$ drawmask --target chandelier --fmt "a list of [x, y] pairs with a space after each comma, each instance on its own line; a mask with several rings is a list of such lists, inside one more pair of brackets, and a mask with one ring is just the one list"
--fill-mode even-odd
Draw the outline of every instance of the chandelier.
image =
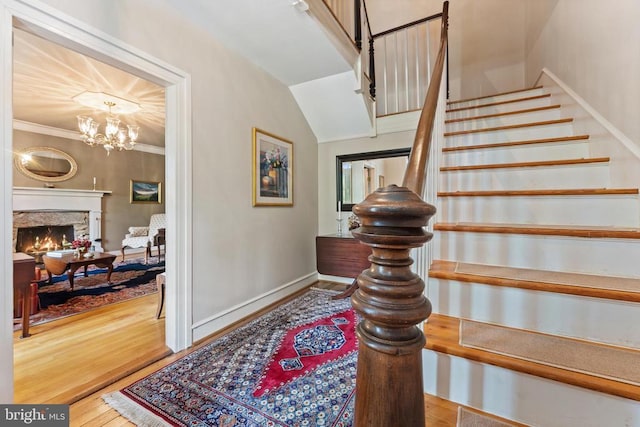
[[107, 152], [108, 156], [114, 149], [119, 151], [126, 150], [132, 150], [135, 146], [139, 131], [139, 126], [126, 125], [126, 129], [120, 127], [120, 120], [112, 115], [111, 109], [117, 104], [111, 101], [104, 101], [104, 105], [108, 107], [105, 130], [103, 134], [97, 132], [100, 124], [92, 118], [87, 116], [77, 116], [79, 130], [82, 134], [83, 141], [90, 146], [102, 146]]

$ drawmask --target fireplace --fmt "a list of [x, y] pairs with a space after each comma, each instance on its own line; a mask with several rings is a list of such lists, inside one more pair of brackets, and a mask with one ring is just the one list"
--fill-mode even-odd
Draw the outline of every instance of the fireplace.
[[[58, 244], [60, 249], [63, 234], [68, 242], [86, 235], [95, 247], [95, 251], [102, 252], [101, 238], [102, 222], [102, 197], [111, 191], [99, 191], [70, 189], [18, 187], [13, 188], [13, 248], [18, 252], [18, 231], [22, 228], [51, 228], [56, 240], [52, 245]], [[38, 236], [42, 246], [43, 236]], [[63, 230], [57, 227], [70, 227]], [[22, 243], [20, 249], [24, 249]], [[37, 236], [33, 235], [33, 240]]]
[[72, 240], [74, 239], [74, 226], [70, 224], [68, 225], [52, 225], [23, 227], [17, 228], [16, 252], [22, 252], [35, 257], [36, 264], [42, 262], [41, 256], [49, 251], [64, 249], [69, 248]]

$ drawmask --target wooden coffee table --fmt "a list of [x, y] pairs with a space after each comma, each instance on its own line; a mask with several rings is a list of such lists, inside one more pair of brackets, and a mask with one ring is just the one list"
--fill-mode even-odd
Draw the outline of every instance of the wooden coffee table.
[[74, 284], [74, 274], [80, 267], [84, 267], [84, 276], [88, 277], [87, 268], [90, 264], [102, 268], [108, 268], [107, 277], [107, 282], [110, 283], [110, 279], [113, 269], [113, 265], [116, 255], [105, 253], [94, 253], [93, 257], [86, 258], [81, 255], [77, 258], [73, 253], [65, 254], [60, 257], [56, 257], [44, 255], [42, 257], [48, 276], [48, 283], [52, 284], [52, 278], [53, 274], [60, 275], [66, 272], [70, 285], [71, 290], [73, 290]]

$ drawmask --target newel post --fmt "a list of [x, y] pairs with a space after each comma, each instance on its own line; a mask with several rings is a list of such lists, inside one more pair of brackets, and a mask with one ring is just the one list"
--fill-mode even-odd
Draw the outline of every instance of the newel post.
[[372, 247], [371, 266], [357, 278], [359, 287], [352, 297], [353, 308], [364, 318], [357, 328], [359, 342], [354, 426], [401, 426], [405, 427], [418, 426], [423, 427], [425, 423], [421, 352], [425, 344], [425, 337], [417, 324], [429, 317], [432, 306], [424, 294], [424, 281], [410, 270], [413, 261], [410, 257], [410, 249], [423, 246], [433, 235], [425, 230], [428, 221], [435, 213], [435, 207], [426, 203], [415, 193], [407, 188], [393, 185], [378, 190], [361, 203], [355, 206], [353, 211], [361, 220], [361, 227], [353, 232], [354, 237]]

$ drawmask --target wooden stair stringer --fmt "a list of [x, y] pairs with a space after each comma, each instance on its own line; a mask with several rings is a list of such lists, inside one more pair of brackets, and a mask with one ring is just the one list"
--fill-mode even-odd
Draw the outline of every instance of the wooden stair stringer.
[[460, 346], [460, 319], [453, 317], [433, 313], [425, 323], [424, 332], [427, 338], [426, 349], [449, 355], [454, 356], [519, 372], [612, 395], [634, 400], [640, 402], [640, 387], [614, 380], [525, 360], [468, 347]]

